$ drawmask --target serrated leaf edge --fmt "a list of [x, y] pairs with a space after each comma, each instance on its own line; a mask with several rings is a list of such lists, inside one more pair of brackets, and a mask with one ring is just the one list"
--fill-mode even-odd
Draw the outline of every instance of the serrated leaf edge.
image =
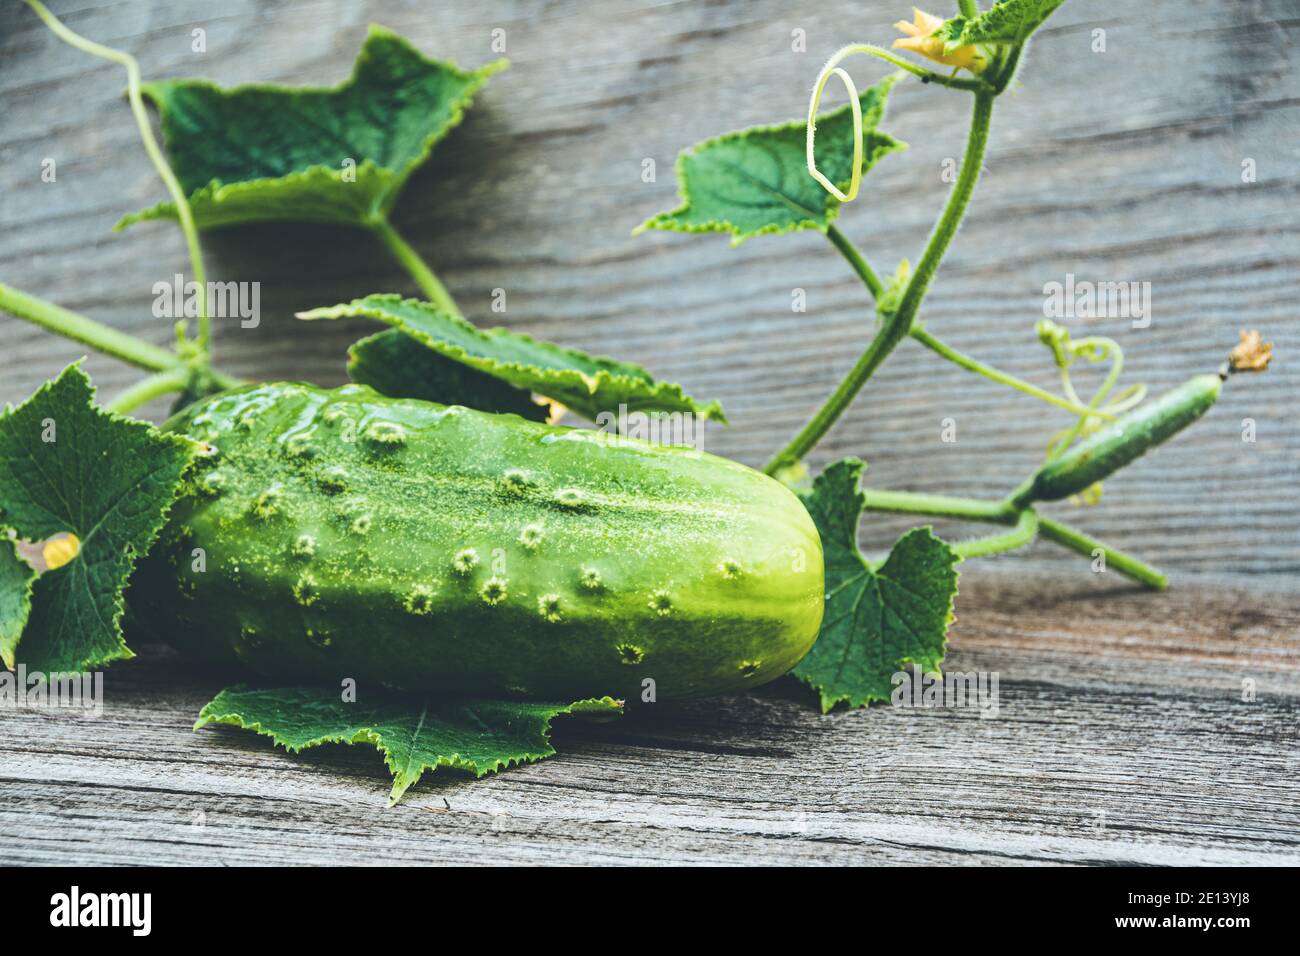
[[[960, 573], [955, 569], [961, 560], [946, 542], [933, 533], [933, 525], [918, 525], [901, 534], [890, 547], [890, 555], [902, 543], [913, 536], [923, 536], [942, 546], [954, 575], [953, 591], [947, 602], [944, 618], [944, 633], [938, 654], [929, 673], [941, 672], [941, 666], [946, 657], [949, 640], [949, 630], [955, 619], [955, 603], [959, 588]], [[889, 698], [871, 694], [859, 698], [847, 691], [831, 698], [819, 685], [796, 674], [798, 678], [817, 690], [821, 702], [822, 714], [828, 713], [840, 703], [845, 702], [855, 709]], [[888, 580], [896, 586], [903, 587], [900, 582], [882, 574], [858, 552], [858, 557], [863, 563], [865, 570], [875, 578]], [[930, 662], [918, 662], [912, 655], [898, 658], [897, 664], [918, 664], [923, 667]], [[889, 559], [887, 555], [881, 566]]]
[[[72, 374], [72, 382], [85, 388], [85, 397], [89, 408], [93, 413], [110, 421], [133, 427], [143, 427], [151, 438], [166, 441], [191, 453], [191, 464], [196, 444], [184, 436], [162, 431], [150, 423], [121, 414], [95, 404], [97, 389], [90, 378], [82, 369], [84, 357], [69, 364], [55, 377], [45, 382], [25, 400], [16, 406], [8, 403], [0, 413], [0, 420], [7, 418], [34, 402], [61, 382], [65, 375]], [[129, 571], [113, 595], [113, 611], [109, 622], [119, 647], [112, 653], [100, 657], [83, 659], [77, 662], [77, 670], [85, 671], [119, 660], [127, 660], [136, 657], [127, 645], [121, 624], [125, 609], [125, 593], [130, 577]], [[162, 509], [149, 530], [145, 551], [153, 544], [166, 521], [180, 488], [179, 481], [171, 499]], [[70, 574], [85, 565], [74, 560], [61, 567], [45, 573], [51, 575]], [[93, 529], [81, 539], [81, 552], [85, 550], [94, 535]], [[141, 553], [132, 554], [132, 570]], [[21, 644], [21, 635], [13, 654], [16, 662], [17, 649]], [[34, 590], [34, 580], [29, 586]]]
[[[394, 806], [409, 788], [419, 781], [427, 770], [436, 770], [444, 766], [469, 772], [477, 779], [516, 766], [550, 757], [557, 752], [550, 744], [551, 725], [556, 717], [584, 713], [622, 714], [624, 703], [609, 696], [579, 700], [566, 705], [529, 701], [530, 706], [555, 706], [554, 712], [543, 718], [540, 734], [546, 742], [544, 750], [535, 752], [527, 750], [503, 759], [497, 758], [481, 768], [476, 761], [461, 758], [459, 754], [441, 755], [432, 763], [423, 763], [413, 770], [399, 768], [394, 755], [383, 742], [381, 734], [372, 727], [363, 727], [349, 737], [345, 734], [329, 734], [314, 738], [296, 747], [282, 742], [276, 732], [265, 728], [261, 721], [248, 721], [240, 714], [234, 711], [224, 714], [211, 713], [224, 691], [203, 707], [192, 728], [194, 732], [211, 724], [235, 726], [272, 739], [274, 745], [282, 748], [288, 753], [295, 753], [327, 743], [353, 744], [369, 743], [379, 750], [394, 781], [389, 797], [388, 807]], [[244, 684], [226, 690], [238, 691], [252, 689]]]
[[[693, 200], [686, 175], [686, 162], [708, 147], [746, 138], [754, 134], [777, 133], [801, 124], [800, 119], [782, 123], [762, 124], [721, 134], [694, 144], [680, 151], [674, 164], [676, 182], [682, 201], [677, 208], [652, 216], [633, 229], [632, 236], [639, 235], [648, 230], [670, 231], [689, 234], [725, 232], [731, 235], [731, 245], [734, 249], [749, 239], [764, 235], [778, 235], [814, 229], [824, 234], [837, 219], [843, 204], [828, 193], [824, 224], [810, 218], [782, 226], [768, 224], [756, 230], [744, 230], [727, 221], [714, 219], [698, 223], [681, 223], [675, 217], [690, 210]], [[868, 170], [887, 155], [909, 149], [908, 144], [872, 126], [864, 146], [864, 163]], [[860, 94], [879, 89], [883, 95], [877, 125], [885, 119], [889, 95], [896, 84], [908, 74], [900, 70], [888, 75]], [[825, 123], [850, 109], [847, 104], [819, 118], [819, 123]], [[835, 183], [842, 190], [848, 187], [849, 179]]]
[[[706, 404], [687, 394], [679, 383], [658, 380], [649, 371], [634, 363], [624, 362], [605, 356], [593, 356], [578, 350], [536, 339], [528, 334], [499, 327], [480, 329], [463, 319], [437, 309], [427, 302], [390, 293], [385, 293], [297, 313], [296, 317], [304, 321], [328, 320], [350, 317], [370, 318], [396, 328], [447, 358], [508, 382], [501, 373], [516, 372], [539, 378], [558, 386], [586, 391], [588, 395], [595, 395], [605, 386], [633, 391], [652, 385], [653, 391], [642, 393], [644, 400], [637, 408], [648, 409], [659, 408], [682, 411], [689, 410], [705, 419], [726, 425], [728, 421], [719, 402], [714, 400]], [[600, 369], [591, 375], [578, 369], [552, 369], [534, 365], [472, 355], [461, 347], [435, 338], [422, 330], [411, 327], [392, 314], [379, 307], [378, 303], [393, 303], [404, 306], [415, 305], [433, 312], [447, 321], [461, 325], [471, 334], [489, 341], [501, 335], [553, 348], [570, 358], [627, 365], [644, 374], [643, 378]]]
[[[985, 47], [1008, 47], [1026, 44], [1032, 36], [1065, 1], [1061, 0], [1045, 14], [1041, 16], [1025, 36], [1017, 40], [993, 39], [975, 39], [968, 35], [988, 17], [996, 12], [1001, 5], [1009, 0], [995, 0], [994, 5], [987, 10], [981, 11], [974, 17], [968, 18], [961, 15], [952, 17], [931, 35], [944, 37], [944, 48], [946, 53], [967, 45], [979, 45]], [[949, 39], [956, 25], [960, 25], [961, 29], [955, 39]]]
[[[900, 535], [891, 546], [889, 553], [880, 563], [881, 567], [903, 541], [917, 534], [923, 534], [942, 546], [949, 560], [948, 565], [954, 572], [954, 587], [946, 607], [944, 632], [936, 667], [940, 666], [946, 657], [949, 640], [949, 630], [955, 619], [955, 603], [959, 588], [960, 573], [955, 569], [961, 560], [948, 544], [933, 533], [933, 525], [921, 525], [912, 528]], [[853, 550], [865, 573], [875, 577], [881, 577], [878, 569], [862, 555], [857, 543], [856, 531], [865, 508], [865, 495], [860, 484], [867, 464], [860, 459], [850, 456], [833, 463], [817, 476], [811, 488], [800, 497], [808, 497], [832, 467], [842, 466], [848, 469], [854, 483], [853, 499], [858, 503], [857, 519], [854, 523]], [[839, 704], [846, 702], [854, 709], [864, 707], [875, 701], [889, 699], [869, 694], [858, 700], [853, 694], [846, 692], [831, 697], [819, 683], [792, 670], [793, 676], [817, 692], [822, 713], [827, 714]], [[912, 657], [899, 658], [899, 663], [917, 663]]]
[[38, 577], [36, 570], [18, 551], [16, 539], [8, 538], [4, 532], [11, 529], [0, 527], [0, 541], [4, 542], [3, 546], [10, 546], [13, 557], [28, 573], [23, 584], [23, 592], [20, 597], [21, 620], [17, 633], [12, 637], [12, 641], [7, 641], [4, 634], [0, 634], [0, 661], [11, 671], [16, 667], [16, 651], [30, 614], [34, 585]]
[[[420, 152], [399, 169], [381, 166], [368, 157], [357, 166], [358, 173], [368, 167], [394, 177], [394, 181], [384, 190], [382, 206], [376, 213], [384, 216], [388, 213], [409, 176], [428, 160], [434, 147], [463, 121], [464, 116], [474, 97], [492, 75], [509, 68], [509, 59], [499, 58], [467, 72], [450, 60], [438, 60], [428, 56], [395, 31], [376, 23], [371, 23], [349, 76], [333, 86], [298, 86], [270, 83], [250, 83], [225, 88], [210, 80], [194, 79], [183, 81], [209, 87], [223, 95], [252, 92], [290, 94], [308, 89], [315, 93], [338, 94], [357, 82], [362, 66], [369, 55], [368, 44], [375, 36], [392, 38], [409, 47], [426, 64], [449, 70], [470, 81], [468, 86], [454, 101], [446, 123], [429, 133], [422, 142]], [[270, 185], [322, 175], [332, 181], [342, 182], [343, 170], [318, 163], [279, 177], [264, 177], [227, 183], [215, 179], [193, 191], [187, 199], [192, 205], [201, 197], [219, 205], [230, 194], [261, 189]], [[114, 232], [121, 231], [138, 222], [177, 216], [174, 203], [165, 201], [140, 211], [124, 215], [113, 227]], [[172, 134], [171, 121], [155, 89], [162, 83], [179, 81], [161, 81], [141, 85], [141, 92], [151, 100], [159, 112], [165, 140], [170, 141]], [[295, 217], [287, 221], [352, 222], [332, 217]]]

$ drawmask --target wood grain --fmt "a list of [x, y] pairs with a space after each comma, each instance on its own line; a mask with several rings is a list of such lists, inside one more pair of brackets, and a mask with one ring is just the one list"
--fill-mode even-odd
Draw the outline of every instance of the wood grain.
[[[1280, 359], [1267, 375], [1231, 383], [1218, 407], [1195, 428], [1107, 483], [1105, 501], [1072, 520], [1170, 571], [1174, 590], [1160, 597], [1126, 591], [1045, 543], [965, 574], [950, 666], [1002, 672], [1001, 716], [885, 708], [819, 718], [798, 689], [680, 706], [598, 731], [563, 729], [561, 757], [479, 783], [430, 781], [390, 812], [379, 759], [357, 749], [288, 758], [246, 733], [187, 730], [213, 686], [160, 651], [108, 673], [112, 707], [101, 721], [0, 713], [0, 862], [1254, 862], [1300, 860], [1296, 760], [1300, 523], [1290, 493], [1300, 456], [1297, 431], [1300, 265], [1300, 84], [1294, 4], [1279, 0], [1227, 4], [1072, 0], [1037, 38], [1016, 92], [999, 102], [986, 170], [969, 217], [922, 310], [928, 328], [956, 346], [1048, 388], [1056, 387], [1047, 354], [1033, 340], [1046, 282], [1065, 278], [1151, 281], [1154, 321], [1143, 331], [1118, 318], [1074, 323], [1075, 332], [1114, 335], [1128, 354], [1126, 378], [1160, 389], [1217, 366], [1243, 326], [1263, 329]], [[75, 30], [134, 53], [147, 76], [333, 84], [344, 76], [370, 19], [394, 28], [430, 53], [473, 67], [491, 58], [490, 30], [503, 27], [512, 64], [404, 194], [399, 223], [474, 319], [641, 362], [697, 395], [722, 399], [734, 426], [708, 434], [710, 450], [759, 464], [827, 395], [872, 332], [869, 304], [848, 268], [819, 234], [759, 238], [733, 250], [723, 236], [629, 235], [642, 218], [676, 204], [672, 165], [677, 150], [732, 127], [797, 117], [821, 60], [845, 41], [891, 38], [898, 4], [738, 2], [476, 3], [283, 3], [51, 3]], [[14, 5], [0, 19], [0, 279], [162, 344], [173, 333], [150, 313], [151, 285], [185, 268], [182, 239], [167, 223], [109, 233], [119, 215], [163, 198], [120, 96], [122, 74], [59, 43]], [[1053, 409], [980, 381], [905, 342], [815, 454], [814, 464], [856, 453], [877, 486], [997, 497], [1017, 482], [1064, 419]], [[211, 278], [262, 281], [262, 325], [220, 324], [216, 340], [221, 366], [247, 377], [342, 381], [343, 349], [369, 325], [298, 325], [292, 312], [374, 291], [414, 289], [364, 233], [289, 225], [215, 233], [206, 240]], [[967, 102], [959, 94], [904, 83], [885, 126], [913, 148], [880, 164], [840, 223], [881, 272], [917, 254], [946, 189], [941, 163], [960, 154]], [[0, 315], [0, 401], [18, 401], [82, 349]], [[95, 356], [87, 365], [106, 396], [122, 390], [137, 373]], [[864, 543], [883, 549], [909, 522], [876, 516], [864, 524]], [[57, 183], [40, 181], [43, 158], [57, 159]], [[191, 52], [193, 28], [207, 30], [208, 53]], [[942, 419], [957, 421], [957, 443], [940, 442]], [[506, 314], [489, 311], [494, 288], [507, 290]], [[792, 289], [807, 290], [808, 312], [791, 312]], [[808, 53], [790, 51], [794, 28], [808, 33]], [[1256, 680], [1257, 702], [1241, 701], [1242, 679]], [[1245, 417], [1257, 421], [1258, 441], [1240, 440]], [[879, 73], [865, 61], [849, 63], [860, 80]], [[1257, 182], [1241, 182], [1244, 159], [1255, 160]], [[643, 159], [656, 160], [656, 181], [641, 181]]]
[[[973, 710], [880, 707], [818, 716], [809, 693], [790, 679], [750, 696], [655, 707], [603, 728], [557, 723], [559, 757], [475, 782], [446, 770], [426, 778], [393, 810], [384, 810], [389, 781], [378, 753], [337, 745], [291, 757], [248, 732], [223, 727], [190, 732], [194, 716], [222, 683], [196, 676], [169, 652], [155, 648], [106, 674], [107, 709], [100, 720], [47, 712], [0, 712], [0, 734], [7, 743], [0, 776], [1, 863], [257, 864], [672, 863], [1065, 863], [1210, 864], [1300, 863], [1297, 617], [1291, 595], [1187, 590], [1155, 597], [1121, 589], [1099, 605], [1090, 589], [1060, 595], [1060, 580], [985, 573], [965, 576], [952, 669], [999, 673], [998, 715], [982, 718]], [[1243, 701], [1245, 678], [1255, 681], [1255, 700]], [[1207, 622], [1240, 617], [1232, 632]]]

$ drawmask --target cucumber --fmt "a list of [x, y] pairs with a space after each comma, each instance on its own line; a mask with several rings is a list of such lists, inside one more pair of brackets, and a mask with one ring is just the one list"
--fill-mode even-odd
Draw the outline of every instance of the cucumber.
[[1058, 500], [1080, 492], [1094, 483], [1106, 477], [1200, 418], [1217, 401], [1223, 381], [1218, 374], [1202, 374], [1193, 378], [1104, 427], [1059, 457], [1046, 463], [1014, 493], [1011, 501], [1021, 509], [1035, 501]]
[[604, 694], [640, 699], [651, 678], [656, 698], [698, 696], [758, 686], [790, 670], [816, 640], [823, 611], [823, 557], [818, 533], [801, 503], [785, 486], [741, 464], [696, 451], [415, 400], [387, 398], [360, 384], [329, 391], [301, 384], [264, 384], [218, 394], [189, 407], [166, 424], [208, 445], [161, 535], [132, 582], [130, 605], [146, 627], [214, 663], [240, 663], [275, 678], [337, 680], [350, 677], [408, 690], [576, 699]]

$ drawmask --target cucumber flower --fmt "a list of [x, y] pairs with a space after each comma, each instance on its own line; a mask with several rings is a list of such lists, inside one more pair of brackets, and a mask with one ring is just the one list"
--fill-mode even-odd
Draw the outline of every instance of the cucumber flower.
[[914, 7], [914, 22], [910, 23], [905, 20], [896, 21], [895, 27], [909, 36], [905, 38], [897, 38], [892, 47], [911, 51], [940, 64], [960, 69], [964, 68], [974, 73], [980, 73], [987, 65], [987, 61], [977, 45], [969, 44], [946, 51], [944, 38], [935, 35], [944, 25], [944, 20]]

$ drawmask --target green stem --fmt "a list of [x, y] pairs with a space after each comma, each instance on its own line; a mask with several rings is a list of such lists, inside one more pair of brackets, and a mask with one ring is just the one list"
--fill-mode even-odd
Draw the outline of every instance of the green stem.
[[110, 411], [124, 414], [162, 395], [185, 391], [193, 374], [189, 368], [178, 367], [146, 377], [119, 395], [104, 407]]
[[[926, 331], [921, 323], [916, 322], [909, 333], [912, 338], [954, 364], [1080, 416], [1085, 420], [1091, 416], [1113, 421], [1117, 416], [1097, 410], [1097, 400], [1091, 407], [1069, 401], [981, 362], [944, 343]], [[826, 236], [850, 264], [861, 279], [874, 300], [878, 300], [883, 289], [883, 284], [860, 251], [837, 227], [831, 225]]]
[[1022, 44], [1012, 48], [1003, 61], [995, 63], [991, 69], [994, 75], [988, 77], [986, 80], [995, 90], [997, 94], [1005, 90], [1014, 76], [1024, 45]]
[[932, 82], [946, 87], [979, 93], [992, 91], [991, 85], [978, 77], [966, 78], [951, 76], [926, 69], [885, 48], [872, 44], [852, 44], [841, 49], [834, 54], [823, 69], [824, 73], [845, 58], [854, 54], [864, 54], [876, 57], [920, 78], [925, 83]]
[[942, 357], [961, 367], [1048, 403], [1080, 416], [1084, 420], [1091, 415], [1112, 421], [1117, 417], [1094, 407], [1077, 404], [985, 364], [944, 343], [926, 331], [922, 325], [916, 323], [909, 333], [912, 338]]
[[177, 355], [170, 351], [146, 342], [61, 307], [0, 283], [0, 309], [41, 326], [54, 333], [76, 341], [138, 367], [155, 371], [170, 369], [180, 364]]
[[846, 259], [863, 282], [874, 300], [878, 300], [883, 290], [883, 284], [861, 253], [845, 235], [836, 226], [830, 225], [826, 233], [827, 237]]
[[[918, 515], [1001, 524], [1019, 522], [1023, 513], [1032, 509], [1018, 509], [1008, 501], [995, 502], [966, 498], [863, 488], [864, 508], [871, 511]], [[1163, 589], [1168, 581], [1159, 571], [1130, 555], [1112, 548], [1072, 527], [1044, 516], [1037, 516], [1038, 530], [1042, 536], [1091, 558], [1098, 548], [1105, 555], [1107, 566], [1154, 589]]]
[[1040, 529], [1043, 536], [1088, 557], [1094, 557], [1099, 550], [1105, 557], [1106, 568], [1118, 571], [1151, 589], [1162, 590], [1167, 586], [1167, 578], [1155, 568], [1124, 552], [1114, 549], [1074, 528], [1042, 516], [1040, 520]]
[[194, 280], [202, 292], [198, 305], [197, 344], [201, 353], [208, 353], [210, 338], [210, 323], [208, 313], [206, 274], [194, 219], [186, 195], [164, 156], [154, 136], [140, 90], [140, 73], [137, 61], [128, 54], [94, 42], [70, 30], [51, 14], [39, 0], [26, 0], [29, 6], [55, 35], [73, 47], [95, 56], [121, 64], [126, 68], [128, 79], [128, 95], [132, 112], [147, 154], [163, 181], [176, 207], [179, 221], [186, 240]]
[[959, 226], [975, 190], [982, 169], [995, 97], [990, 93], [983, 92], [975, 95], [966, 148], [961, 168], [945, 208], [909, 281], [899, 303], [897, 314], [889, 325], [897, 326], [893, 336], [894, 345], [910, 330], [926, 292]]
[[968, 19], [972, 18], [978, 15], [978, 9], [976, 0], [957, 0], [957, 7], [960, 15]]
[[873, 511], [912, 514], [996, 523], [1011, 523], [1017, 519], [1017, 512], [1004, 502], [992, 502], [968, 498], [863, 488], [866, 509]]
[[980, 174], [988, 138], [994, 94], [982, 91], [976, 94], [965, 153], [959, 175], [937, 224], [894, 312], [886, 315], [875, 337], [843, 381], [803, 428], [767, 465], [765, 470], [769, 475], [804, 457], [827, 432], [882, 362], [908, 333], [930, 283], [961, 221], [973, 193]]
[[419, 255], [400, 235], [385, 218], [380, 217], [370, 221], [371, 228], [408, 272], [416, 282], [428, 300], [442, 310], [456, 317], [462, 317], [462, 313], [446, 288], [430, 268]]
[[963, 560], [978, 557], [982, 557], [1014, 550], [1031, 543], [1038, 533], [1039, 520], [1035, 511], [1031, 508], [1020, 511], [1015, 527], [1005, 532], [963, 541], [951, 545], [952, 550]]

